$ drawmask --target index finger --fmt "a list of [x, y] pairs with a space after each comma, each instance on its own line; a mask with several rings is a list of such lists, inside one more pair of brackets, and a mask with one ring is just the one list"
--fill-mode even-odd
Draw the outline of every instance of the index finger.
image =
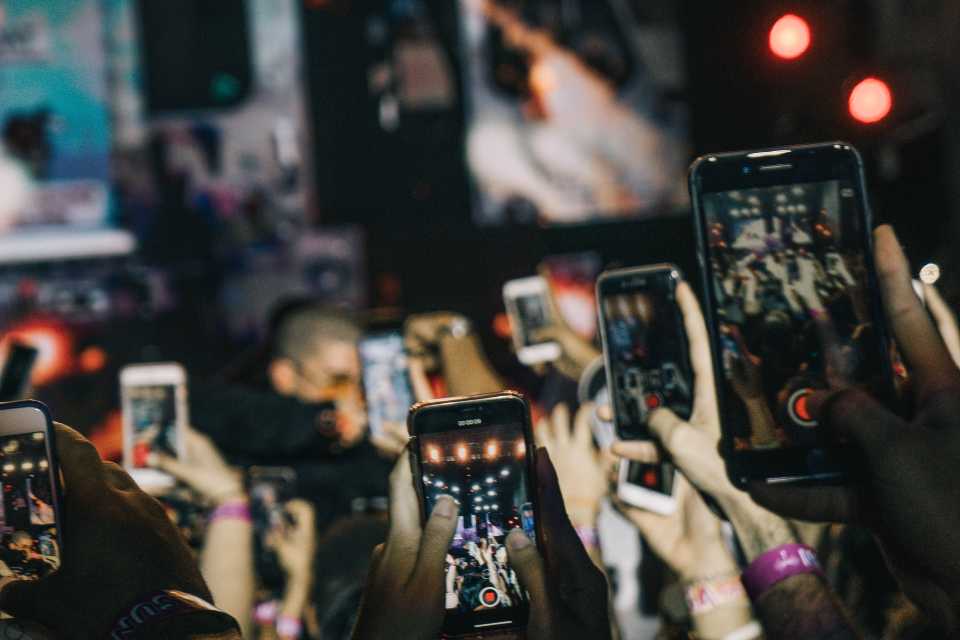
[[943, 340], [955, 364], [960, 368], [960, 331], [958, 327], [956, 315], [942, 297], [935, 286], [928, 284], [923, 284], [923, 290], [928, 310], [933, 317]]
[[690, 359], [694, 375], [694, 403], [693, 412], [696, 416], [709, 418], [716, 412], [716, 404], [713, 367], [710, 343], [705, 321], [699, 304], [689, 284], [684, 281], [677, 286], [676, 296], [683, 318], [688, 343]]
[[919, 405], [923, 405], [926, 399], [937, 392], [957, 388], [960, 384], [960, 373], [946, 349], [941, 337], [914, 291], [908, 263], [893, 229], [888, 225], [882, 225], [874, 231], [875, 243], [875, 259], [883, 305], [904, 359], [911, 371]]

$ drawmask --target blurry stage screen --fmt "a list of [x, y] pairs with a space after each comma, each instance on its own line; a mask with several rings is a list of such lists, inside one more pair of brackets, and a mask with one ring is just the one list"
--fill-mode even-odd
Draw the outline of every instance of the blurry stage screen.
[[688, 158], [687, 121], [688, 105], [683, 101], [685, 77], [677, 4], [666, 0], [459, 0], [467, 122], [465, 153], [473, 188], [475, 221], [483, 226], [519, 223], [557, 225], [662, 215], [682, 209], [686, 202], [684, 178]]

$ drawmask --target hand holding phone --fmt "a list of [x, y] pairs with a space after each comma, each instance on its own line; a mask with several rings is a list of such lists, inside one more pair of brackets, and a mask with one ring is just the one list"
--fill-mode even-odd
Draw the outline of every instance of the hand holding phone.
[[170, 489], [174, 484], [174, 478], [161, 470], [149, 467], [148, 460], [151, 454], [160, 453], [172, 457], [183, 457], [183, 432], [189, 423], [186, 396], [186, 373], [181, 365], [174, 363], [161, 363], [127, 366], [121, 372], [120, 377], [123, 412], [124, 466], [137, 483], [148, 492], [160, 492]]
[[[164, 589], [175, 589], [212, 602], [211, 596], [200, 574], [194, 556], [157, 502], [138, 488], [129, 475], [115, 465], [102, 462], [94, 446], [78, 433], [62, 425], [41, 427], [41, 431], [52, 436], [47, 441], [57, 449], [49, 452], [48, 470], [53, 476], [58, 465], [63, 477], [64, 513], [84, 515], [57, 522], [56, 532], [59, 537], [62, 559], [57, 574], [37, 580], [17, 581], [6, 585], [0, 593], [0, 609], [16, 618], [41, 622], [59, 637], [106, 637], [132, 594], [148, 594]], [[49, 421], [39, 403], [13, 403], [29, 407], [34, 425]], [[95, 575], [110, 575], [110, 580], [90, 580]], [[4, 424], [7, 411], [0, 410], [0, 425]]]
[[646, 423], [651, 412], [661, 407], [669, 408], [683, 418], [690, 416], [692, 397], [692, 373], [690, 367], [683, 318], [676, 301], [676, 288], [681, 279], [679, 268], [665, 264], [605, 272], [597, 281], [597, 294], [607, 376], [618, 434], [623, 439], [650, 439], [650, 434]]
[[549, 298], [549, 285], [544, 278], [537, 276], [508, 281], [503, 288], [504, 303], [510, 320], [518, 359], [524, 364], [531, 365], [557, 360], [561, 355], [561, 346], [555, 341], [544, 341], [537, 339], [538, 332], [556, 323]]
[[[865, 292], [877, 290], [870, 236], [872, 225], [859, 153], [844, 142], [706, 156], [695, 162], [689, 174], [706, 302], [705, 311], [717, 364], [718, 400], [723, 418], [723, 449], [731, 479], [741, 487], [753, 480], [784, 482], [836, 480], [847, 476], [854, 465], [848, 444], [822, 429], [810, 411], [810, 397], [820, 389], [857, 387], [889, 402], [893, 396], [893, 383], [887, 327], [876, 296], [865, 298]], [[752, 282], [749, 292], [737, 283]]]
[[370, 438], [372, 443], [380, 450], [392, 456], [399, 455], [406, 445], [408, 437], [405, 426], [406, 417], [410, 407], [415, 401], [409, 365], [404, 343], [404, 336], [399, 330], [368, 335], [361, 339], [359, 348]]
[[[412, 452], [399, 460], [390, 477], [390, 528], [386, 544], [376, 548], [363, 602], [354, 633], [355, 640], [371, 640], [388, 636], [425, 640], [432, 640], [440, 635], [444, 627], [445, 605], [450, 572], [440, 570], [460, 520], [457, 504], [449, 497], [440, 497], [428, 520], [421, 526], [421, 500], [418, 495], [412, 470], [416, 465]], [[606, 580], [590, 559], [566, 516], [559, 485], [548, 455], [545, 451], [537, 460], [536, 471], [540, 493], [544, 528], [552, 544], [538, 552], [527, 534], [519, 529], [508, 536], [506, 548], [522, 587], [530, 593], [530, 622], [525, 635], [532, 640], [571, 640], [583, 638], [611, 638], [611, 628], [608, 616]], [[556, 592], [560, 585], [566, 585], [579, 595], [572, 606]]]

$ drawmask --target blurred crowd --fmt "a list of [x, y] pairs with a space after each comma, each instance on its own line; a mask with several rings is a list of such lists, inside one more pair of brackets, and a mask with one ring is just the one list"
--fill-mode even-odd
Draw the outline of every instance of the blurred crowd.
[[[16, 538], [4, 539], [0, 560], [23, 569], [4, 578], [0, 606], [38, 637], [104, 637], [125, 602], [156, 589], [175, 589], [218, 607], [149, 637], [347, 638], [434, 638], [440, 633], [445, 609], [471, 606], [465, 594], [492, 584], [504, 598], [530, 597], [529, 638], [629, 638], [610, 603], [625, 576], [617, 575], [617, 550], [601, 543], [597, 520], [608, 503], [633, 525], [664, 569], [657, 580], [643, 580], [662, 638], [934, 638], [960, 632], [959, 491], [952, 472], [960, 443], [956, 414], [960, 377], [957, 320], [932, 286], [925, 286], [925, 307], [911, 285], [910, 270], [890, 228], [876, 231], [876, 258], [885, 308], [906, 366], [911, 407], [908, 417], [896, 417], [860, 391], [843, 391], [813, 408], [823, 423], [861, 448], [867, 466], [852, 485], [804, 487], [757, 486], [747, 493], [731, 485], [718, 450], [720, 427], [707, 329], [693, 290], [683, 282], [677, 290], [695, 379], [690, 417], [684, 420], [664, 407], [648, 415], [655, 442], [600, 439], [598, 425], [611, 419], [601, 391], [586, 399], [555, 384], [548, 397], [533, 398], [540, 511], [545, 544], [533, 548], [528, 537], [491, 526], [457, 534], [456, 503], [440, 499], [423, 524], [413, 481], [406, 424], [390, 421], [369, 433], [357, 344], [365, 329], [354, 317], [304, 301], [279, 309], [258, 370], [220, 380], [190, 380], [191, 423], [181, 457], [151, 451], [145, 463], [176, 477], [177, 486], [150, 498], [117, 465], [102, 462], [94, 448], [68, 426], [56, 427], [64, 485], [63, 565], [51, 574], [53, 551]], [[510, 386], [490, 365], [469, 320], [451, 311], [406, 317], [403, 333], [415, 399], [498, 392]], [[677, 466], [676, 509], [670, 516], [630, 506], [615, 491], [618, 464], [665, 461]], [[576, 381], [594, 369], [600, 350], [568, 328], [557, 314], [556, 322], [540, 330], [563, 347], [556, 363], [535, 366], [538, 375]], [[772, 585], [759, 585], [750, 570], [767, 552], [804, 548], [799, 557], [811, 567]], [[761, 281], [766, 256], [742, 267], [739, 288]], [[265, 469], [283, 469], [282, 482], [264, 483]], [[747, 317], [749, 304], [750, 292], [741, 296]]]

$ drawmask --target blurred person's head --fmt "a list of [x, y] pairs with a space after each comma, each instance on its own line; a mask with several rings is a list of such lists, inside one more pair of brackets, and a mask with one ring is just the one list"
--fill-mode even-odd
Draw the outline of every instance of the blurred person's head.
[[33, 549], [33, 538], [26, 532], [22, 531], [18, 531], [13, 533], [11, 540], [11, 547], [16, 550], [28, 552]]
[[317, 630], [323, 640], [345, 640], [350, 637], [356, 618], [370, 566], [371, 554], [375, 546], [383, 542], [387, 533], [387, 522], [385, 518], [375, 515], [357, 515], [337, 521], [318, 542], [315, 569], [314, 605], [309, 613], [314, 619], [306, 626]]
[[332, 401], [358, 392], [360, 381], [360, 364], [357, 346], [361, 333], [357, 324], [345, 312], [313, 305], [306, 305], [289, 311], [279, 322], [276, 328], [272, 353], [268, 368], [270, 383], [276, 392], [309, 403]]

